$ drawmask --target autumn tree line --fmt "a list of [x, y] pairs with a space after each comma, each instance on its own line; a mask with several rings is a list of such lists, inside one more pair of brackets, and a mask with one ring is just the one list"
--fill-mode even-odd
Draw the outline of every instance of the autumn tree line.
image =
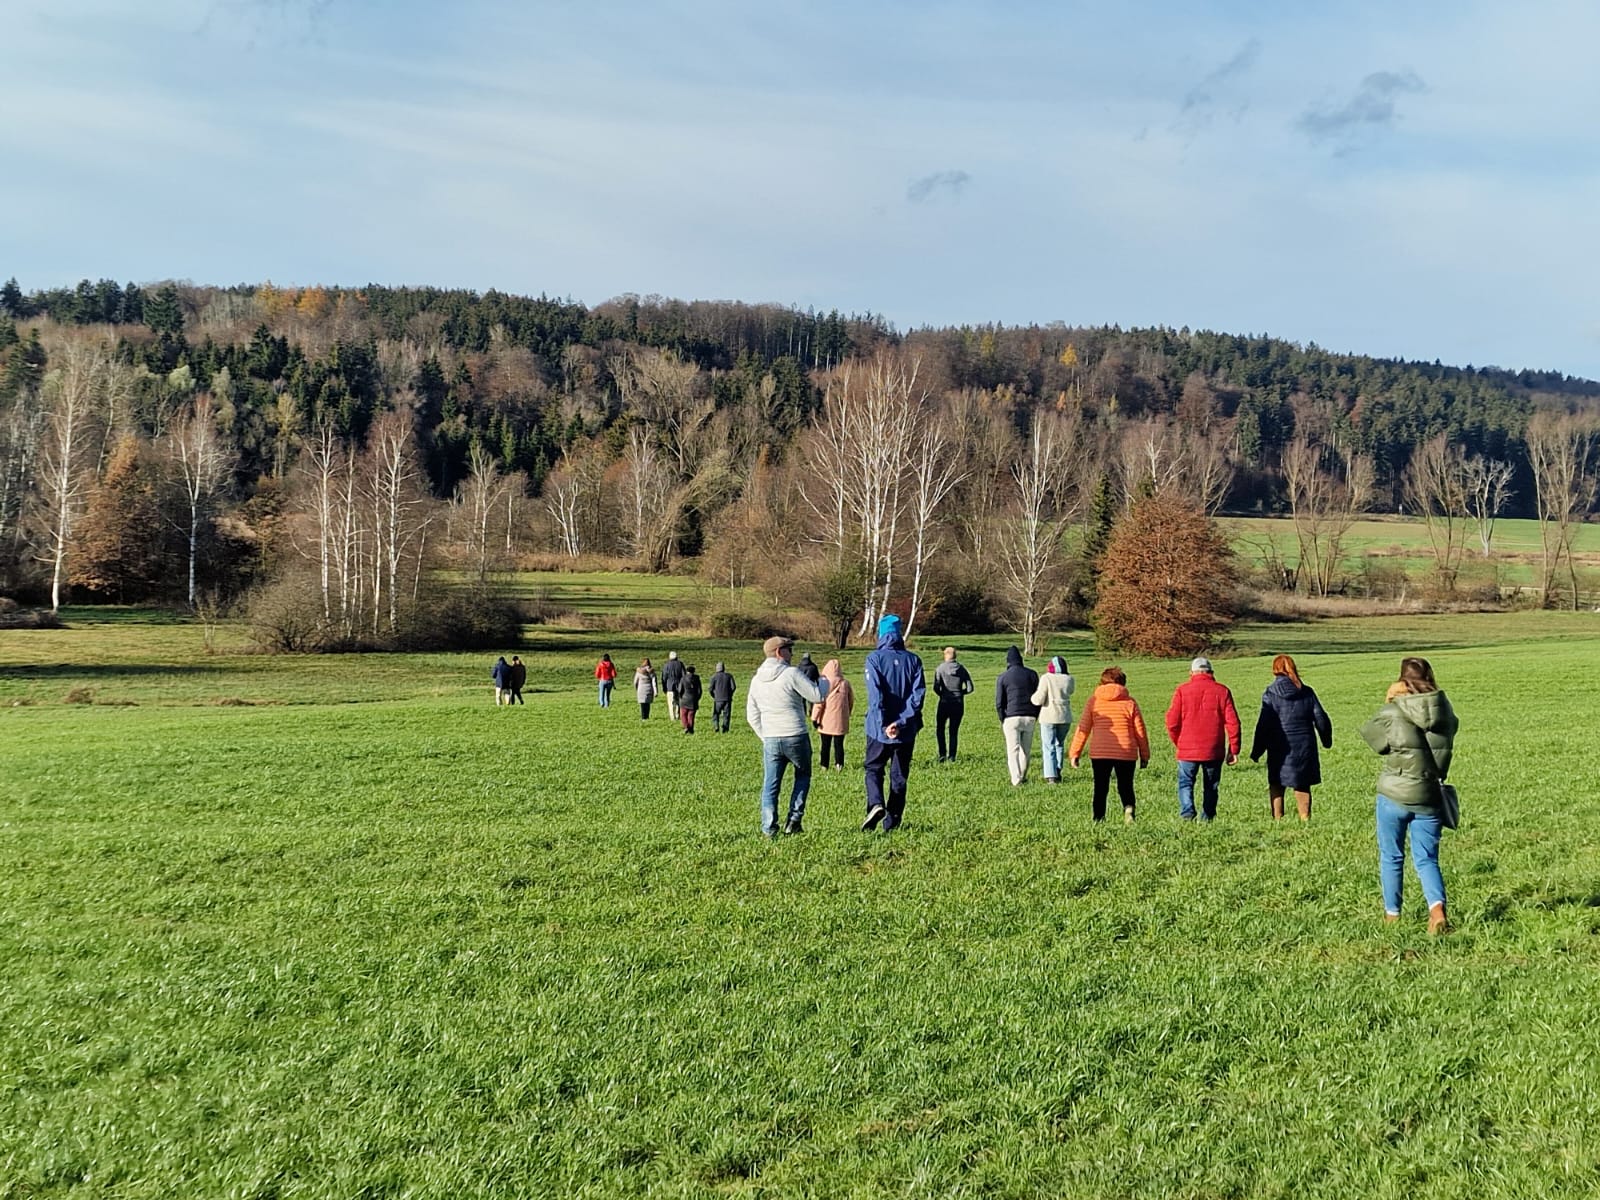
[[106, 281], [32, 293], [0, 286], [0, 593], [54, 608], [72, 598], [199, 605], [245, 595], [285, 646], [389, 644], [440, 623], [444, 593], [488, 595], [499, 572], [532, 561], [622, 560], [654, 572], [692, 565], [737, 600], [753, 586], [779, 607], [816, 609], [840, 638], [870, 627], [885, 607], [948, 628], [1005, 622], [1032, 648], [1046, 627], [1097, 605], [1110, 550], [1157, 507], [1166, 523], [1225, 512], [1290, 515], [1294, 545], [1281, 548], [1281, 586], [1321, 595], [1343, 587], [1341, 539], [1360, 513], [1404, 510], [1425, 521], [1441, 591], [1452, 590], [1466, 556], [1491, 556], [1496, 518], [1530, 515], [1545, 529], [1540, 588], [1547, 603], [1579, 601], [1573, 533], [1594, 507], [1600, 384], [1563, 376], [1338, 355], [1273, 339], [1171, 329], [959, 327], [896, 332], [881, 317], [623, 296], [592, 308], [568, 301], [420, 288], [139, 287]]

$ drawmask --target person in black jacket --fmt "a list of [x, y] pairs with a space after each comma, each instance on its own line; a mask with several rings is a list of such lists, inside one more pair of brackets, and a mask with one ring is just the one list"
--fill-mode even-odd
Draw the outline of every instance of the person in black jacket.
[[1003, 727], [1010, 778], [1014, 787], [1025, 782], [1030, 759], [1034, 733], [1040, 708], [1031, 699], [1039, 683], [1037, 672], [1025, 666], [1019, 649], [1014, 645], [1007, 650], [1007, 668], [997, 679], [995, 695], [996, 710]]
[[518, 655], [513, 655], [510, 665], [509, 684], [510, 697], [509, 704], [524, 704], [522, 697], [522, 691], [526, 683], [527, 668]]
[[1310, 821], [1312, 801], [1311, 788], [1321, 782], [1318, 739], [1324, 748], [1332, 748], [1332, 724], [1313, 690], [1301, 682], [1293, 657], [1280, 654], [1272, 662], [1273, 681], [1263, 694], [1261, 708], [1254, 734], [1250, 758], [1253, 763], [1266, 753], [1271, 811], [1274, 821], [1285, 816], [1285, 791], [1294, 791], [1300, 821]]
[[715, 732], [724, 733], [729, 732], [732, 702], [738, 686], [732, 675], [725, 670], [725, 663], [718, 661], [715, 672], [708, 681], [709, 692], [713, 702], [713, 728]]
[[660, 673], [660, 686], [666, 696], [668, 704], [669, 720], [679, 721], [677, 693], [678, 687], [684, 676], [684, 664], [675, 651], [671, 651]]
[[677, 699], [680, 719], [686, 734], [691, 735], [695, 732], [695, 717], [702, 695], [702, 684], [693, 665], [686, 665], [678, 686]]

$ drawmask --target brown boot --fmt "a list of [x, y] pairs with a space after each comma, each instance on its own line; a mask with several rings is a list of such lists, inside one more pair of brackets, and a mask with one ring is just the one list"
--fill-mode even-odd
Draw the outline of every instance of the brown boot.
[[1385, 923], [1390, 925], [1397, 924], [1400, 920], [1400, 915], [1396, 913], [1385, 912], [1383, 919]]
[[1429, 906], [1428, 933], [1433, 936], [1437, 936], [1449, 933], [1451, 929], [1446, 912], [1445, 906], [1442, 902]]
[[1311, 815], [1312, 796], [1309, 792], [1296, 790], [1295, 795], [1299, 819], [1303, 822], [1309, 822]]
[[1274, 821], [1281, 820], [1285, 814], [1284, 799], [1282, 793], [1270, 795], [1271, 814]]

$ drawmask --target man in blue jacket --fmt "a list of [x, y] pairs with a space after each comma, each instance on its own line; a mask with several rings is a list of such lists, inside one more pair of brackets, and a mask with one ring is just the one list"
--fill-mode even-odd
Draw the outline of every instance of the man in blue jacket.
[[[877, 648], [866, 658], [865, 671], [867, 702], [865, 725], [867, 744], [864, 762], [867, 812], [862, 831], [869, 831], [880, 825], [885, 833], [901, 824], [916, 733], [921, 728], [926, 686], [921, 658], [905, 648], [900, 617], [888, 613], [879, 620]], [[885, 798], [882, 783], [886, 766], [890, 777], [889, 795]]]

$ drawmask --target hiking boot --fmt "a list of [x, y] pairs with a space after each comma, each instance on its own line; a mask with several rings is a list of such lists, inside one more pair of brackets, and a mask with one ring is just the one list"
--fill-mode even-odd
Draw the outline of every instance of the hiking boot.
[[1427, 930], [1430, 935], [1437, 936], [1449, 933], [1451, 929], [1446, 912], [1445, 906], [1442, 902], [1430, 906]]
[[863, 832], [873, 831], [886, 814], [885, 806], [878, 805], [869, 810], [861, 827]]
[[1398, 924], [1400, 920], [1400, 914], [1385, 911], [1383, 918], [1384, 923], [1390, 925]]

